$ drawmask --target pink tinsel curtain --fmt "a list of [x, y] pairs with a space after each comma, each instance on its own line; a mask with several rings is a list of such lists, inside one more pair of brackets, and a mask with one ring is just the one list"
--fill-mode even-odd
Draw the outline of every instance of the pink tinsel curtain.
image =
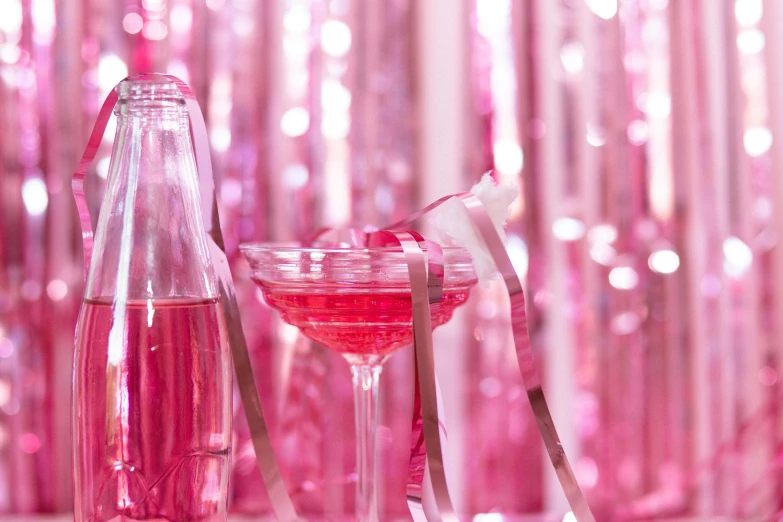
[[[303, 512], [338, 517], [352, 510], [353, 437], [349, 374], [340, 357], [301, 338], [262, 303], [236, 247], [243, 241], [294, 239], [320, 226], [387, 224], [442, 195], [469, 188], [486, 169], [521, 188], [509, 222], [507, 247], [526, 286], [532, 339], [544, 369], [545, 387], [561, 437], [598, 520], [630, 520], [684, 515], [775, 520], [783, 511], [781, 381], [783, 306], [783, 148], [783, 4], [771, 0], [1, 0], [0, 13], [0, 513], [67, 512], [70, 507], [70, 377], [73, 328], [81, 297], [82, 257], [69, 181], [102, 98], [123, 76], [144, 71], [173, 72], [194, 86], [206, 114], [223, 204], [225, 233], [261, 390], [290, 491]], [[502, 290], [494, 287], [476, 289], [469, 303], [435, 337], [450, 429], [452, 487], [461, 513], [566, 513], [567, 507], [546, 461], [520, 378], [509, 369], [510, 341]], [[404, 478], [393, 473], [407, 451], [412, 380], [410, 352], [393, 356], [383, 375], [380, 440], [383, 514], [405, 517]], [[235, 400], [234, 510], [257, 515], [268, 509], [239, 405]], [[97, 179], [105, 179], [113, 134], [108, 131], [96, 163]], [[103, 186], [90, 186], [97, 207]]]

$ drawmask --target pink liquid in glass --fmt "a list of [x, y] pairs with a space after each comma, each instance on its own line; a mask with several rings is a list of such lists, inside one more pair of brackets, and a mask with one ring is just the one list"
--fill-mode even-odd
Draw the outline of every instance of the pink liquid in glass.
[[74, 378], [75, 460], [75, 521], [143, 520], [160, 519], [175, 521], [198, 520], [222, 521], [226, 520], [231, 436], [231, 366], [227, 343], [221, 341], [221, 319], [217, 299], [138, 300], [114, 307], [110, 300], [88, 300], [84, 302], [77, 334]]
[[[281, 312], [285, 321], [296, 326], [308, 337], [344, 354], [367, 355], [385, 355], [412, 343], [412, 307], [410, 287], [369, 286], [346, 289], [344, 285], [270, 285], [258, 280], [267, 303]], [[464, 302], [469, 295], [469, 287], [444, 288], [441, 303], [432, 307], [432, 328], [446, 323], [450, 319], [455, 308]]]

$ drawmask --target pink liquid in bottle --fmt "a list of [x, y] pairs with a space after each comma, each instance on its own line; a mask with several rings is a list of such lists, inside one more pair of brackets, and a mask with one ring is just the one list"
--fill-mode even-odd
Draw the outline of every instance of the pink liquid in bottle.
[[227, 343], [220, 343], [220, 317], [217, 300], [172, 299], [130, 302], [119, 314], [109, 301], [85, 300], [76, 342], [75, 419], [77, 426], [75, 484], [81, 499], [93, 499], [91, 503], [76, 504], [77, 519], [94, 521], [163, 519], [175, 521], [194, 520], [224, 520], [227, 508], [227, 491], [230, 466], [231, 369]]

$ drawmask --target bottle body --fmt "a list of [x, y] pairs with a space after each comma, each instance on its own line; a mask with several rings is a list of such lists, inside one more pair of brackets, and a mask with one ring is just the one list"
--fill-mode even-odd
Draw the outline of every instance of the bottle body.
[[224, 521], [226, 517], [231, 444], [231, 369], [227, 343], [221, 341], [222, 326], [219, 305], [215, 299], [181, 299], [129, 302], [120, 315], [109, 300], [85, 300], [81, 313], [75, 351], [74, 394], [74, 418], [76, 521], [105, 522], [113, 519], [134, 520], [166, 519], [174, 521], [197, 520]]
[[232, 373], [229, 348], [203, 221], [200, 193], [185, 104], [176, 86], [164, 80], [130, 79], [117, 88], [119, 100], [115, 108], [118, 122], [105, 193], [100, 210], [81, 312], [77, 323], [73, 383], [75, 522], [106, 522], [113, 520], [225, 521], [227, 515], [232, 433]]

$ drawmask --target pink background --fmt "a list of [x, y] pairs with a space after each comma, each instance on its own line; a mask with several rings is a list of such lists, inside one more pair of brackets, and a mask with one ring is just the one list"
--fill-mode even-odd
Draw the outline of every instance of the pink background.
[[[512, 210], [507, 247], [526, 285], [532, 341], [543, 365], [545, 387], [561, 437], [599, 521], [682, 515], [773, 520], [783, 507], [783, 422], [780, 405], [783, 350], [783, 246], [780, 242], [783, 202], [783, 4], [768, 0], [1, 0], [0, 10], [0, 513], [67, 512], [70, 508], [70, 375], [73, 328], [82, 292], [81, 246], [69, 183], [100, 103], [110, 88], [128, 74], [154, 70], [179, 75], [195, 89], [205, 110], [225, 215], [222, 221], [265, 403], [289, 487], [302, 511], [337, 517], [352, 507], [353, 430], [348, 368], [339, 357], [302, 339], [261, 303], [236, 248], [242, 241], [294, 239], [320, 226], [384, 225], [445, 194], [467, 189], [489, 168], [499, 180], [517, 180], [521, 198]], [[461, 513], [550, 513], [562, 518], [568, 508], [547, 465], [520, 380], [506, 361], [511, 352], [505, 301], [500, 288], [478, 289], [453, 322], [436, 333], [436, 356], [449, 424], [450, 484]], [[402, 351], [389, 362], [382, 381], [381, 457], [390, 468], [404, 456], [409, 419], [398, 413], [411, 401], [410, 351]], [[267, 510], [244, 427], [236, 421], [234, 510], [255, 515]], [[382, 513], [405, 516], [404, 478], [384, 470]], [[108, 133], [95, 169], [105, 178], [112, 135]]]

